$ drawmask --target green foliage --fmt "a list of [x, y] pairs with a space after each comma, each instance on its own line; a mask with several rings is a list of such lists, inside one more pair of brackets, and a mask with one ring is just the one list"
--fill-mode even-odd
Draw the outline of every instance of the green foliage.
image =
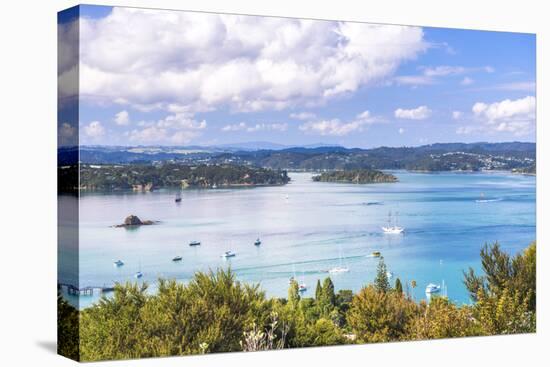
[[118, 359], [218, 352], [227, 352], [241, 350], [241, 340], [246, 330], [255, 322], [262, 325], [269, 317], [269, 303], [265, 302], [264, 294], [255, 287], [239, 284], [232, 272], [220, 270], [216, 273], [196, 273], [194, 278], [187, 286], [172, 281], [160, 280], [158, 292], [154, 295], [146, 295], [146, 286], [140, 287], [129, 284], [117, 287], [113, 299], [103, 299], [99, 305], [85, 310], [82, 314], [82, 360]]
[[479, 321], [483, 335], [513, 334], [518, 333], [531, 333], [536, 332], [536, 316], [535, 312], [529, 310], [529, 297], [523, 297], [519, 291], [511, 292], [506, 288], [498, 295], [489, 296], [481, 291], [478, 294], [478, 300], [474, 307], [474, 318]]
[[317, 282], [315, 290], [315, 299], [318, 303], [319, 302], [322, 296], [323, 289], [319, 278], [317, 281]]
[[394, 288], [397, 293], [402, 294], [403, 294], [403, 287], [401, 282], [399, 278], [396, 278], [395, 285], [395, 287]]
[[132, 189], [133, 185], [143, 185], [152, 184], [153, 188], [162, 187], [180, 187], [187, 185], [191, 187], [210, 187], [214, 185], [220, 186], [243, 185], [276, 185], [287, 184], [290, 180], [286, 171], [244, 166], [230, 165], [188, 165], [172, 163], [167, 163], [160, 165], [144, 164], [92, 166], [88, 165], [80, 165], [80, 186], [84, 189], [101, 189], [105, 190]]
[[387, 274], [387, 267], [384, 261], [384, 259], [381, 255], [378, 265], [377, 270], [377, 274], [374, 283], [375, 288], [379, 291], [384, 293], [390, 290], [391, 288], [389, 282], [389, 280]]
[[298, 305], [300, 300], [299, 286], [298, 282], [294, 279], [292, 279], [288, 290], [288, 304], [293, 308], [297, 308]]
[[527, 302], [529, 311], [536, 312], [536, 243], [532, 243], [528, 248], [521, 253], [513, 257], [501, 250], [500, 246], [497, 242], [491, 245], [485, 244], [480, 253], [481, 261], [484, 275], [477, 276], [472, 268], [464, 273], [464, 283], [470, 293], [471, 298], [477, 302], [481, 293], [485, 299], [492, 296], [499, 298], [505, 290], [510, 294], [519, 297], [520, 303]]
[[372, 285], [369, 285], [361, 290], [353, 299], [350, 309], [347, 314], [347, 321], [359, 341], [368, 343], [373, 342], [382, 342], [411, 339], [410, 331], [414, 318], [418, 315], [419, 311], [417, 304], [404, 296], [395, 292], [386, 292]]
[[335, 296], [334, 285], [329, 276], [323, 282], [320, 297], [318, 301], [319, 305], [325, 313], [330, 312], [335, 305]]
[[102, 298], [99, 303], [79, 313], [60, 297], [58, 298], [59, 338], [59, 353], [75, 359], [86, 361], [239, 351], [251, 351], [314, 346], [442, 338], [534, 332], [536, 328], [535, 297], [536, 248], [534, 243], [519, 255], [511, 257], [503, 253], [497, 245], [484, 248], [481, 255], [484, 274], [478, 276], [472, 271], [465, 274], [465, 282], [472, 292], [477, 286], [476, 301], [473, 305], [457, 305], [442, 297], [432, 297], [429, 305], [424, 301], [417, 303], [403, 292], [403, 285], [398, 278], [392, 291], [387, 278], [385, 263], [381, 257], [375, 282], [354, 295], [350, 290], [335, 291], [331, 278], [318, 281], [314, 298], [301, 297], [297, 281], [293, 281], [289, 284], [288, 299], [267, 299], [257, 286], [244, 285], [238, 282], [230, 270], [196, 274], [186, 286], [175, 281], [159, 280], [158, 291], [153, 294], [148, 293], [146, 285], [129, 284], [117, 285], [112, 299]]
[[378, 170], [364, 169], [356, 169], [352, 170], [342, 170], [338, 171], [324, 172], [317, 176], [313, 176], [312, 180], [319, 182], [333, 182], [356, 183], [360, 184], [377, 183], [396, 182], [397, 178], [391, 174], [386, 174]]
[[80, 361], [79, 344], [80, 339], [79, 334], [79, 314], [77, 310], [59, 295], [58, 294], [57, 301], [57, 349], [59, 354], [71, 359]]
[[478, 323], [474, 320], [472, 310], [470, 306], [465, 306], [459, 307], [454, 304], [444, 297], [438, 297], [436, 296], [431, 298], [429, 306], [424, 302], [420, 303], [418, 316], [414, 320], [412, 327], [412, 333], [415, 339], [434, 339], [441, 338], [462, 337], [480, 335], [481, 331]]

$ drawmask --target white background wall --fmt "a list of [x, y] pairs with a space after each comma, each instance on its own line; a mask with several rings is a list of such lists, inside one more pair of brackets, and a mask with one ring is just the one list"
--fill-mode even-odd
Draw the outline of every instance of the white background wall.
[[[56, 41], [56, 12], [78, 3], [71, 1], [4, 1], [0, 13], [0, 246], [0, 366], [64, 366], [74, 363], [55, 354], [56, 324]], [[550, 262], [547, 249], [549, 192], [548, 167], [549, 148], [543, 143], [550, 138], [548, 129], [549, 113], [545, 106], [549, 94], [550, 28], [544, 1], [399, 0], [367, 1], [230, 0], [155, 0], [98, 1], [105, 5], [121, 5], [314, 18], [511, 31], [537, 33], [538, 166], [538, 331], [537, 335], [494, 337], [376, 345], [333, 347], [247, 354], [241, 353], [195, 357], [171, 358], [102, 363], [102, 366], [259, 366], [310, 365], [323, 366], [358, 365], [457, 366], [537, 366], [545, 364], [550, 337], [548, 290], [548, 269]]]

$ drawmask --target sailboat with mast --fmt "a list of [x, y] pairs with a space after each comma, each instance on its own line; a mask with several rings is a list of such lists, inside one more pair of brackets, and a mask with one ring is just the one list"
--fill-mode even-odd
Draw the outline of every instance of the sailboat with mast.
[[339, 265], [328, 270], [329, 273], [331, 274], [335, 274], [349, 272], [349, 268], [342, 265], [342, 252], [341, 245], [340, 243], [339, 250]]
[[394, 221], [392, 221], [392, 215], [391, 210], [388, 215], [388, 222], [387, 226], [383, 226], [382, 229], [384, 233], [391, 234], [399, 234], [403, 233], [404, 229], [404, 228], [399, 226], [398, 223], [398, 212], [396, 212]]

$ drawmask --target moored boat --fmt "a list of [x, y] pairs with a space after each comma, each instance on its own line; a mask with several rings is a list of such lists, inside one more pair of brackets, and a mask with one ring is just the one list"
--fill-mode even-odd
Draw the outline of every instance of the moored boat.
[[391, 210], [388, 215], [388, 225], [382, 227], [383, 232], [389, 234], [399, 234], [403, 233], [404, 229], [403, 227], [398, 226], [398, 221], [397, 223], [398, 217], [398, 213], [396, 213], [395, 218], [395, 223], [392, 223], [392, 217]]
[[428, 284], [425, 291], [429, 294], [436, 293], [440, 292], [441, 288], [440, 286], [432, 283], [431, 283], [429, 284]]
[[201, 245], [201, 242], [199, 241], [191, 241], [189, 244], [189, 246], [197, 246]]
[[181, 261], [182, 261], [183, 257], [182, 259], [182, 256], [177, 256], [173, 258], [172, 261], [176, 262]]
[[228, 251], [224, 252], [221, 256], [221, 257], [226, 259], [231, 257], [235, 257], [237, 255], [233, 252], [231, 251]]

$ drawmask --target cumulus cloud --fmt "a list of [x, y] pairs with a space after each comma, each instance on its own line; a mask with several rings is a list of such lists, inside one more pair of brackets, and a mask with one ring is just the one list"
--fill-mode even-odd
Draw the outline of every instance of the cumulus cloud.
[[302, 112], [298, 113], [292, 113], [290, 114], [290, 118], [298, 120], [310, 120], [316, 118], [316, 116], [314, 113], [308, 112]]
[[454, 120], [458, 120], [462, 118], [463, 117], [463, 113], [460, 111], [453, 111], [452, 113], [452, 117]]
[[478, 124], [474, 126], [462, 126], [457, 129], [457, 133], [462, 134], [468, 134], [479, 131], [500, 132], [507, 132], [519, 136], [525, 135], [534, 131], [536, 122], [536, 98], [533, 96], [526, 96], [526, 97], [514, 100], [507, 99], [497, 102], [491, 103], [477, 102], [472, 107], [472, 113]]
[[331, 120], [325, 120], [313, 122], [308, 122], [300, 126], [299, 129], [305, 132], [312, 132], [321, 135], [325, 136], [329, 135], [338, 136], [343, 136], [360, 129], [362, 125], [360, 122], [356, 121], [349, 122], [347, 123], [343, 122], [338, 119], [333, 119]]
[[486, 118], [488, 122], [493, 123], [497, 122], [521, 119], [522, 120], [535, 118], [536, 104], [536, 99], [532, 96], [528, 96], [521, 99], [513, 100], [508, 99], [490, 104], [479, 102], [475, 103], [472, 108], [472, 112], [477, 116], [481, 116]]
[[133, 142], [146, 144], [151, 143], [161, 143], [184, 144], [189, 143], [192, 139], [201, 135], [201, 131], [207, 127], [206, 120], [198, 121], [192, 118], [193, 114], [183, 112], [177, 113], [168, 115], [162, 119], [154, 121], [141, 121], [136, 124], [141, 128], [127, 131], [125, 135]]
[[367, 110], [357, 114], [355, 120], [348, 122], [344, 122], [339, 119], [335, 119], [315, 121], [311, 121], [300, 125], [299, 129], [305, 132], [318, 134], [324, 136], [344, 136], [356, 131], [362, 131], [366, 125], [382, 122], [384, 121], [380, 118], [371, 116], [370, 111]]
[[119, 125], [124, 126], [129, 124], [130, 123], [129, 114], [126, 110], [123, 110], [115, 114], [114, 120], [117, 125]]
[[85, 135], [91, 138], [98, 138], [104, 135], [105, 133], [105, 129], [100, 121], [93, 121], [88, 124], [88, 125], [84, 126], [84, 129]]
[[289, 107], [315, 105], [333, 97], [353, 92], [360, 88], [391, 77], [402, 62], [413, 59], [428, 48], [421, 28], [402, 26], [227, 15], [115, 7], [107, 17], [99, 19], [83, 18], [80, 25], [81, 41], [80, 89], [82, 97], [89, 100], [125, 104], [144, 109], [159, 108], [165, 109], [174, 104], [185, 106], [191, 111], [204, 111], [226, 106], [236, 111], [280, 110]]
[[397, 118], [403, 119], [422, 120], [427, 118], [431, 116], [432, 111], [427, 106], [423, 105], [413, 109], [405, 109], [399, 108], [394, 111], [394, 116]]

